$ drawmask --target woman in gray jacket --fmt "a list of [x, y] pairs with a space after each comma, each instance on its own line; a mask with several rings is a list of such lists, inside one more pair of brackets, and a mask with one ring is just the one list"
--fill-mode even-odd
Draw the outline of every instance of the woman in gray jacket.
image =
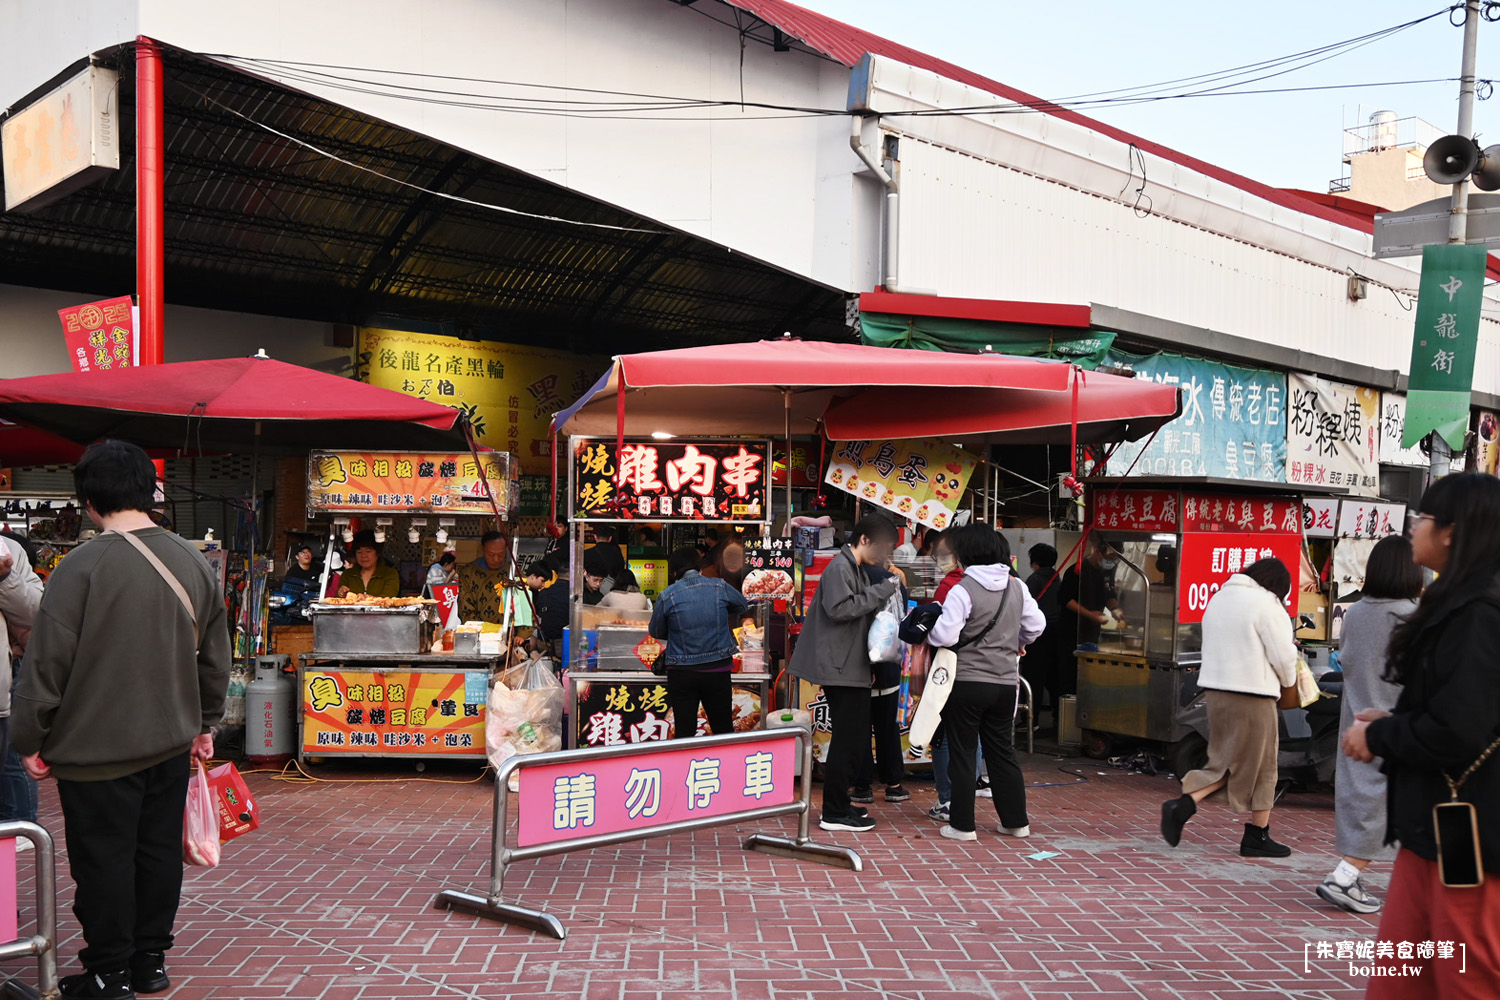
[[[1369, 556], [1362, 599], [1348, 610], [1343, 623], [1340, 658], [1344, 681], [1341, 699], [1340, 738], [1353, 725], [1359, 712], [1369, 710], [1392, 712], [1403, 687], [1383, 679], [1391, 635], [1397, 626], [1415, 611], [1421, 591], [1421, 571], [1413, 559], [1412, 544], [1404, 537], [1390, 536], [1375, 544]], [[1360, 876], [1372, 860], [1392, 860], [1396, 852], [1387, 845], [1387, 781], [1376, 762], [1362, 762], [1340, 754], [1335, 775], [1336, 849], [1343, 857], [1336, 868], [1316, 890], [1321, 898], [1353, 913], [1372, 913], [1381, 909], [1381, 901], [1367, 891]]]
[[894, 521], [878, 513], [863, 519], [851, 534], [850, 541], [824, 570], [808, 611], [790, 663], [791, 675], [822, 687], [828, 707], [832, 731], [825, 768], [821, 829], [863, 832], [876, 826], [867, 811], [852, 804], [849, 791], [860, 761], [870, 753], [872, 665], [868, 655], [868, 630], [875, 615], [896, 592], [898, 583], [893, 576], [877, 584], [869, 582], [865, 566], [884, 566], [891, 558], [899, 537]]

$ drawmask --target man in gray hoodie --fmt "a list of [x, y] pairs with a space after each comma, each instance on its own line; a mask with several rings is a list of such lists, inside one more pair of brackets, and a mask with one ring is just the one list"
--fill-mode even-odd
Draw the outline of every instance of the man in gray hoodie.
[[832, 731], [825, 768], [822, 829], [864, 832], [876, 826], [866, 811], [850, 803], [850, 787], [860, 761], [870, 753], [872, 665], [868, 655], [868, 631], [875, 614], [897, 591], [898, 581], [893, 577], [872, 585], [864, 567], [883, 566], [890, 560], [900, 536], [893, 521], [877, 513], [863, 519], [851, 534], [849, 542], [824, 570], [805, 619], [790, 664], [791, 675], [821, 686], [829, 708]]
[[182, 880], [182, 829], [191, 759], [207, 760], [213, 754], [212, 728], [221, 720], [231, 662], [225, 604], [216, 576], [196, 547], [151, 521], [156, 472], [144, 451], [121, 441], [91, 445], [74, 470], [77, 495], [103, 533], [70, 553], [52, 572], [35, 621], [13, 707], [13, 742], [33, 778], [56, 777], [65, 822], [70, 868], [77, 887], [74, 908], [86, 941], [80, 957], [86, 973], [62, 979], [63, 996], [123, 1000], [168, 989], [164, 953], [170, 947]]

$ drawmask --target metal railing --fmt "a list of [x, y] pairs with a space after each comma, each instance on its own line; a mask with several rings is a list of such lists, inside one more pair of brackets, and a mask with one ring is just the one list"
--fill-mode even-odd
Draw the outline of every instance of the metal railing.
[[[853, 849], [811, 842], [810, 834], [813, 745], [810, 731], [797, 726], [659, 742], [630, 744], [516, 756], [505, 762], [496, 773], [492, 839], [492, 867], [489, 891], [485, 896], [449, 889], [436, 895], [433, 908], [459, 910], [519, 926], [563, 940], [567, 931], [555, 915], [503, 901], [504, 878], [508, 866], [518, 861], [707, 828], [793, 814], [798, 815], [798, 830], [795, 839], [756, 833], [743, 842], [744, 850], [814, 861], [862, 871], [862, 859]], [[522, 768], [581, 763], [608, 758], [637, 756], [668, 751], [697, 751], [738, 744], [786, 739], [791, 736], [799, 740], [802, 765], [800, 794], [794, 801], [616, 832], [515, 848], [507, 847], [510, 776]]]
[[52, 837], [45, 828], [31, 822], [14, 821], [0, 823], [0, 840], [23, 838], [34, 844], [36, 910], [38, 931], [36, 935], [0, 945], [0, 961], [36, 956], [37, 962], [37, 988], [32, 988], [14, 978], [7, 980], [0, 989], [0, 994], [18, 1000], [52, 1000], [60, 996], [57, 966], [57, 928], [55, 851]]

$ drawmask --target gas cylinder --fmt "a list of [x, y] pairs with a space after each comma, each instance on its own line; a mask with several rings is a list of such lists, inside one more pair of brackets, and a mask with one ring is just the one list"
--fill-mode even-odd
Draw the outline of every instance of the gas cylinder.
[[285, 654], [257, 657], [255, 677], [246, 687], [246, 723], [245, 752], [249, 761], [259, 763], [283, 759], [293, 754], [296, 729], [294, 710], [295, 681], [283, 671], [290, 658]]

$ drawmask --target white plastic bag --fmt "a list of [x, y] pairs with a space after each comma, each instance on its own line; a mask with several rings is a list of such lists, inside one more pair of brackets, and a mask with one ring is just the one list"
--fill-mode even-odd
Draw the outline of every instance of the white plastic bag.
[[196, 761], [196, 772], [190, 777], [184, 820], [184, 861], [190, 865], [214, 867], [219, 863], [221, 846], [218, 817], [205, 768], [201, 761]]
[[921, 698], [909, 729], [910, 745], [927, 747], [941, 719], [942, 711], [950, 694], [956, 673], [957, 657], [953, 650], [944, 648], [933, 652]]
[[867, 637], [867, 651], [871, 663], [894, 663], [903, 660], [905, 644], [899, 639], [899, 629], [905, 613], [905, 604], [898, 589], [888, 600], [872, 621]]
[[562, 749], [562, 720], [565, 699], [563, 686], [553, 671], [550, 659], [527, 660], [509, 670], [493, 686], [490, 693], [486, 723], [486, 749], [491, 764], [498, 769], [505, 761], [518, 754], [547, 752]]

